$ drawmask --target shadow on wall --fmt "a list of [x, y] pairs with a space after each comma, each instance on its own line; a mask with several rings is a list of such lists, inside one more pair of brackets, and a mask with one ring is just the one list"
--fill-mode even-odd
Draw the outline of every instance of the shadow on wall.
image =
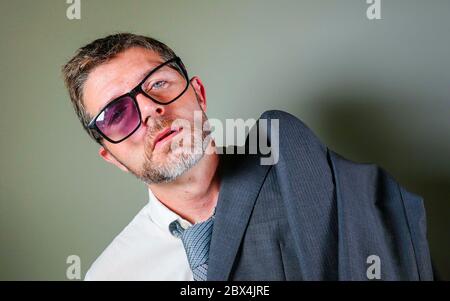
[[300, 117], [306, 108], [309, 112], [308, 116], [312, 116], [316, 122], [309, 124], [325, 144], [348, 159], [359, 162], [368, 162], [375, 163], [386, 170], [403, 186], [410, 191], [424, 197], [427, 214], [428, 236], [432, 257], [441, 279], [450, 280], [450, 261], [448, 257], [450, 253], [450, 242], [449, 238], [450, 222], [449, 216], [450, 208], [450, 151], [446, 134], [450, 132], [448, 122], [446, 127], [431, 127], [423, 129], [432, 116], [427, 115], [422, 109], [424, 102], [416, 101], [393, 94], [389, 96], [367, 89], [355, 88], [348, 85], [336, 89], [332, 89], [315, 97], [310, 101], [302, 103], [302, 108], [291, 112]]

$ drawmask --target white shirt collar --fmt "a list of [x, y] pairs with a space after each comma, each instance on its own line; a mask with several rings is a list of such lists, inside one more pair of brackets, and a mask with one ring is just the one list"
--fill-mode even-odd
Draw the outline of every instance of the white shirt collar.
[[186, 229], [192, 225], [191, 223], [184, 219], [174, 212], [168, 208], [162, 203], [159, 201], [150, 188], [148, 188], [149, 196], [149, 201], [148, 205], [149, 211], [149, 215], [152, 221], [160, 227], [164, 231], [166, 231], [172, 235], [169, 229], [169, 225], [173, 222], [177, 220], [184, 229]]

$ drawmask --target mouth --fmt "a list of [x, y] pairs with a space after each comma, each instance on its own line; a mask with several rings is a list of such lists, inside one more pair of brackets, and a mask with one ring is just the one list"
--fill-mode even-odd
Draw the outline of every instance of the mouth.
[[182, 131], [183, 128], [182, 127], [173, 129], [170, 127], [168, 127], [160, 132], [156, 137], [153, 144], [153, 149], [155, 149], [159, 147], [164, 143], [168, 141], [177, 134]]

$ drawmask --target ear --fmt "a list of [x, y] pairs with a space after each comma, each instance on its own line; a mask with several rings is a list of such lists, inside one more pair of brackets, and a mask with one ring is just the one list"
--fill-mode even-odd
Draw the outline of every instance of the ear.
[[198, 96], [199, 103], [203, 110], [204, 111], [206, 112], [206, 95], [205, 88], [201, 80], [198, 76], [195, 76], [191, 78], [190, 82]]
[[112, 164], [116, 166], [122, 170], [128, 173], [129, 173], [129, 171], [127, 167], [126, 167], [117, 160], [107, 149], [102, 146], [101, 146], [98, 153], [105, 161]]

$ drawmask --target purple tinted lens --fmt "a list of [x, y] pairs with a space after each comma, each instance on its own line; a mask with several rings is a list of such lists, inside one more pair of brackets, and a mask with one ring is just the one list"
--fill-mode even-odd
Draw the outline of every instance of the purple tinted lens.
[[126, 137], [138, 127], [140, 123], [140, 119], [138, 110], [132, 98], [128, 96], [126, 96], [106, 107], [96, 120], [96, 124], [99, 130], [106, 136], [113, 141], [118, 141]]

